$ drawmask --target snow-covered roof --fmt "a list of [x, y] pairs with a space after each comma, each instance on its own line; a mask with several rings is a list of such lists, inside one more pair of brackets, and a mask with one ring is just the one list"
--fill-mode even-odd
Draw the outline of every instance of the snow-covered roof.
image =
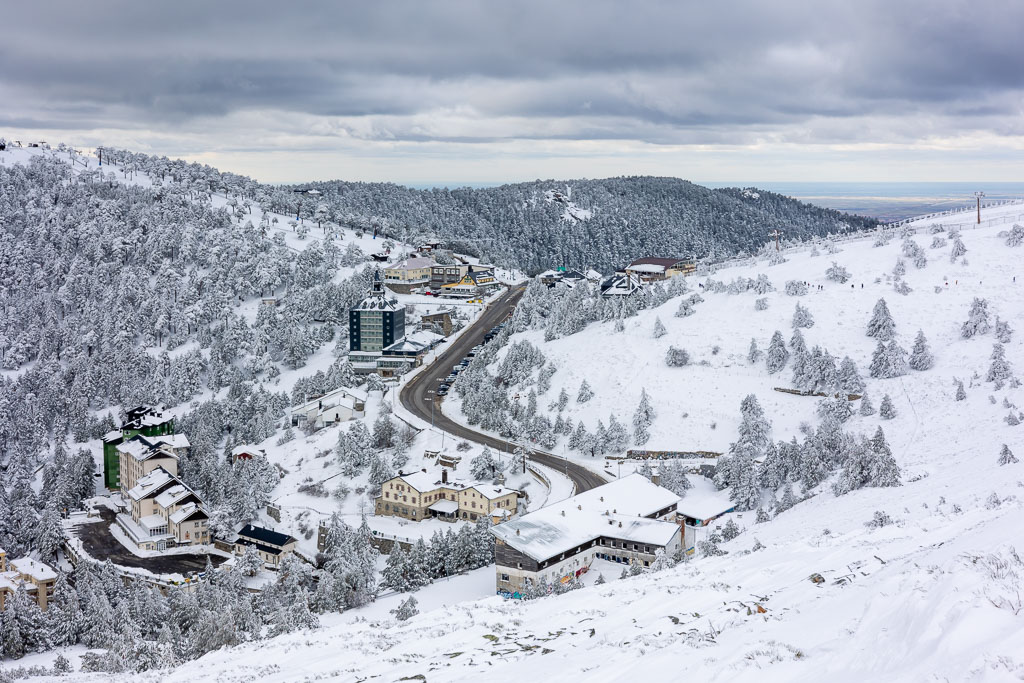
[[664, 273], [666, 269], [665, 265], [641, 263], [643, 264], [630, 265], [627, 269], [634, 272], [655, 273]]
[[158, 443], [163, 443], [175, 449], [190, 447], [190, 442], [184, 434], [169, 434], [152, 437], [148, 437], [152, 440]]
[[161, 508], [168, 508], [172, 506], [189, 495], [193, 493], [186, 485], [180, 483], [166, 490], [156, 497], [155, 501]]
[[411, 339], [411, 335], [407, 335], [399, 340], [383, 349], [383, 353], [414, 353], [418, 354], [428, 348], [428, 344], [416, 341]]
[[417, 257], [410, 257], [389, 267], [385, 268], [385, 272], [389, 271], [406, 270], [419, 270], [429, 268], [436, 264], [431, 258], [415, 256]]
[[193, 502], [190, 502], [173, 513], [168, 517], [169, 521], [175, 524], [178, 524], [187, 519], [194, 514], [198, 512], [205, 513], [201, 506]]
[[122, 432], [119, 430], [113, 430], [103, 435], [102, 440], [105, 442], [109, 442], [117, 439], [122, 437]]
[[652, 519], [648, 517], [679, 502], [679, 497], [670, 491], [654, 484], [640, 474], [633, 474], [585, 492], [492, 528], [492, 533], [512, 547], [537, 560], [542, 561], [590, 542], [601, 536], [607, 536], [649, 544], [665, 545], [679, 529], [677, 524]]
[[451, 514], [458, 511], [458, 503], [455, 501], [446, 499], [442, 499], [430, 505], [428, 509], [444, 514]]
[[173, 482], [177, 482], [176, 478], [171, 475], [162, 468], [158, 468], [139, 479], [136, 485], [126, 493], [133, 500], [141, 500], [162, 491], [165, 486]]
[[249, 444], [242, 444], [232, 449], [232, 455], [253, 454], [253, 455], [265, 452], [256, 446]]
[[342, 387], [326, 393], [322, 396], [314, 398], [299, 406], [292, 408], [292, 413], [300, 413], [315, 409], [325, 410], [338, 405], [346, 405], [354, 408], [355, 402], [364, 403], [367, 399], [367, 393], [358, 389], [346, 387]]
[[493, 517], [501, 517], [503, 518], [511, 516], [511, 511], [503, 508], [495, 507], [490, 511], [489, 515]]
[[509, 494], [518, 493], [517, 489], [514, 489], [498, 485], [490, 484], [477, 483], [470, 486], [486, 498], [492, 500]]
[[171, 451], [161, 447], [178, 448], [190, 446], [187, 438], [183, 435], [168, 435], [156, 437], [146, 437], [142, 435], [137, 435], [115, 447], [119, 452], [130, 456], [137, 460], [142, 461], [155, 457], [161, 457], [176, 458], [177, 456]]
[[11, 560], [7, 563], [15, 570], [25, 576], [29, 576], [36, 581], [56, 580], [58, 574], [50, 567], [46, 564], [28, 557], [23, 557]]
[[733, 509], [734, 504], [726, 493], [715, 489], [702, 477], [697, 477], [698, 482], [686, 493], [677, 506], [677, 510], [680, 514], [703, 521], [712, 519]]
[[167, 520], [162, 516], [158, 514], [152, 514], [140, 518], [138, 523], [147, 533], [151, 533], [155, 529], [167, 526]]
[[414, 473], [400, 475], [396, 478], [403, 480], [408, 485], [421, 493], [433, 490], [442, 485], [437, 476], [429, 474], [425, 472], [412, 472]]

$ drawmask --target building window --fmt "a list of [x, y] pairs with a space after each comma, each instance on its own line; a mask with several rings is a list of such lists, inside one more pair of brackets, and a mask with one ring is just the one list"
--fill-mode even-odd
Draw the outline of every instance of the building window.
[[510, 578], [508, 574], [501, 574], [501, 581], [505, 582], [509, 582]]

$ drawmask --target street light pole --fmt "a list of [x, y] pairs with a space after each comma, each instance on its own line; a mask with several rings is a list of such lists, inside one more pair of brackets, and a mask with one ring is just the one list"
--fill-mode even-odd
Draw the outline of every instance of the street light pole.
[[981, 225], [980, 224], [980, 201], [986, 194], [982, 191], [978, 191], [974, 193], [977, 203], [977, 224]]

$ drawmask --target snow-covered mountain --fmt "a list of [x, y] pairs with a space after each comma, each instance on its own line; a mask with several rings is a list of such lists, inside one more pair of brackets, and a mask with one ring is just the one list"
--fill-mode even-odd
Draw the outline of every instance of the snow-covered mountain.
[[[803, 490], [799, 473], [790, 484], [802, 500], [788, 509], [771, 506], [777, 491], [760, 490], [765, 522], [749, 510], [730, 515], [742, 532], [719, 546], [726, 554], [699, 557], [668, 569], [523, 603], [494, 597], [428, 610], [401, 623], [378, 614], [209, 654], [160, 680], [289, 680], [333, 677], [344, 680], [520, 680], [525, 677], [609, 681], [671, 673], [697, 680], [972, 681], [1019, 680], [1024, 673], [1023, 562], [1018, 555], [1024, 492], [1024, 467], [1001, 448], [1022, 455], [1018, 421], [1024, 397], [1016, 376], [1024, 366], [1020, 253], [1020, 205], [984, 212], [986, 226], [974, 227], [961, 216], [919, 222], [902, 234], [801, 247], [774, 258], [758, 260], [689, 279], [689, 290], [628, 318], [591, 323], [580, 332], [546, 340], [543, 329], [525, 329], [509, 341], [529, 341], [555, 370], [537, 401], [538, 411], [556, 417], [546, 406], [565, 388], [570, 397], [562, 413], [593, 432], [597, 420], [615, 415], [628, 426], [644, 390], [656, 412], [645, 449], [726, 451], [737, 438], [741, 400], [753, 394], [763, 408], [775, 441], [802, 440], [820, 426], [822, 399], [773, 391], [793, 387], [792, 364], [771, 375], [763, 358], [750, 359], [751, 338], [764, 352], [776, 329], [789, 341], [797, 302], [815, 321], [801, 330], [809, 350], [816, 346], [855, 363], [867, 395], [877, 408], [888, 395], [895, 415], [853, 413], [841, 426], [844, 434], [872, 436], [881, 427], [900, 474], [898, 487], [865, 486], [839, 496], [832, 489], [849, 463], [834, 462], [822, 483]], [[927, 369], [872, 367], [878, 340], [866, 333], [879, 299], [885, 299], [895, 326], [895, 344], [909, 352], [922, 331], [935, 362]], [[604, 470], [609, 463], [569, 449], [562, 434], [551, 449]], [[668, 368], [665, 359], [670, 345], [689, 351], [690, 364]], [[585, 404], [574, 399], [584, 379], [595, 393]], [[695, 291], [701, 295], [689, 315], [674, 315]], [[978, 299], [987, 302], [988, 329], [978, 324]], [[807, 294], [787, 295], [788, 282], [807, 282]], [[774, 290], [746, 289], [763, 273]], [[510, 344], [487, 367], [497, 372]], [[962, 253], [955, 232], [940, 222], [958, 222]]]

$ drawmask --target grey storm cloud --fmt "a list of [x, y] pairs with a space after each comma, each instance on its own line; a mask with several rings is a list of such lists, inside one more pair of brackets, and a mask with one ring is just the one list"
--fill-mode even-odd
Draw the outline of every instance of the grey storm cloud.
[[[12, 3], [5, 8], [5, 30], [0, 45], [0, 125], [45, 128], [189, 127], [197, 118], [266, 111], [342, 119], [337, 130], [356, 137], [411, 140], [582, 139], [630, 139], [656, 143], [743, 142], [751, 131], [786, 130], [799, 139], [844, 139], [862, 117], [929, 116], [926, 125], [894, 126], [878, 135], [910, 138], [966, 128], [1019, 136], [1024, 105], [1024, 55], [1018, 30], [1024, 23], [1024, 2], [599, 2], [372, 2], [302, 3], [256, 2], [93, 3], [57, 1]], [[476, 129], [456, 130], [458, 123], [430, 123], [447, 117], [485, 122]], [[811, 132], [800, 128], [823, 119], [834, 121]]]

